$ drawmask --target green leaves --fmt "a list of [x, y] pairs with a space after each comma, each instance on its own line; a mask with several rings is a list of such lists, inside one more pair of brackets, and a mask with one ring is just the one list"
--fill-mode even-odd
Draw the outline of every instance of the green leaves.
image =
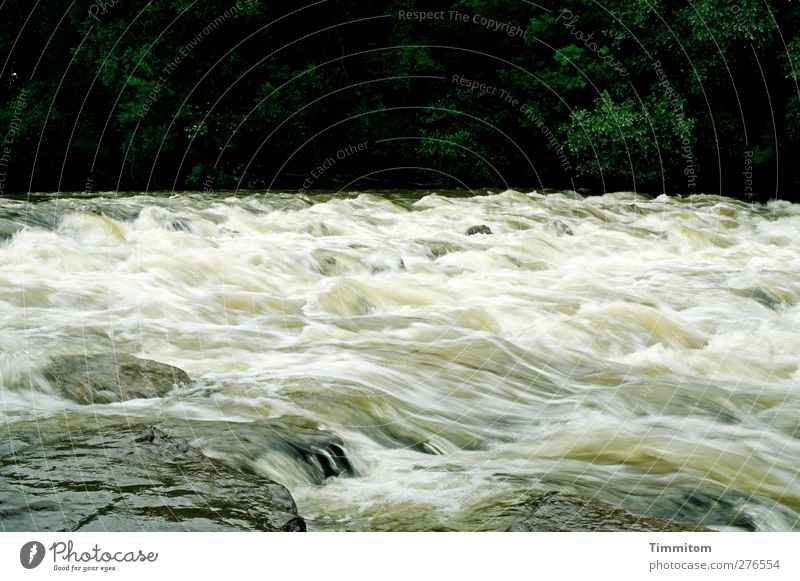
[[[11, 122], [15, 90], [9, 73], [17, 71], [32, 94], [24, 126], [14, 146], [16, 187], [46, 189], [83, 187], [88, 170], [123, 178], [128, 187], [151, 187], [150, 177], [161, 186], [197, 186], [212, 174], [216, 188], [302, 183], [307, 172], [344, 145], [370, 140], [371, 148], [338, 164], [318, 186], [346, 183], [358, 175], [389, 176], [385, 185], [428, 182], [386, 168], [426, 166], [435, 169], [443, 185], [495, 185], [502, 180], [519, 185], [635, 187], [648, 192], [739, 191], [743, 154], [752, 150], [756, 184], [768, 190], [778, 168], [791, 184], [800, 181], [800, 169], [776, 162], [800, 156], [800, 13], [794, 3], [757, 0], [576, 0], [532, 3], [501, 0], [389, 1], [380, 7], [350, 0], [321, 3], [307, 9], [259, 0], [117, 2], [93, 19], [86, 13], [92, 2], [55, 1], [45, 6], [11, 0], [0, 7], [2, 45], [9, 48], [0, 113], [0, 130]], [[436, 10], [445, 17], [423, 22], [398, 19], [398, 11]], [[453, 74], [497, 89], [490, 94], [452, 84]], [[508, 35], [511, 26], [521, 26], [524, 34]], [[33, 171], [21, 161], [37, 159]]]
[[593, 109], [578, 109], [572, 113], [568, 130], [570, 151], [578, 158], [577, 169], [581, 175], [603, 176], [612, 181], [628, 179], [637, 184], [656, 184], [666, 181], [677, 187], [675, 167], [684, 169], [683, 176], [687, 178], [693, 175], [695, 141], [693, 131], [695, 119], [685, 113], [683, 97], [662, 92], [652, 93], [643, 107], [636, 99], [627, 98], [621, 101], [614, 101], [608, 93], [604, 93], [596, 101]]

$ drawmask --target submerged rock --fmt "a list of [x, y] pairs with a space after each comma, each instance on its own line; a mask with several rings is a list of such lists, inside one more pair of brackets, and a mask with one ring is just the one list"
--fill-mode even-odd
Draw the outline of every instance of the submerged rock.
[[232, 470], [208, 458], [184, 440], [172, 437], [151, 425], [52, 434], [17, 435], [11, 448], [0, 455], [0, 531], [304, 531], [306, 527], [288, 490], [267, 478]]
[[347, 455], [345, 443], [339, 437], [329, 433], [320, 432], [283, 429], [279, 430], [273, 426], [277, 437], [281, 439], [275, 441], [276, 447], [280, 447], [287, 455], [295, 457], [302, 461], [307, 468], [310, 478], [313, 482], [321, 484], [328, 478], [335, 477], [347, 477], [356, 475], [356, 471]]
[[467, 229], [466, 234], [470, 236], [479, 234], [488, 235], [494, 234], [488, 226], [482, 224], [480, 225], [476, 225], [472, 226]]
[[10, 238], [14, 235], [13, 234], [23, 229], [23, 226], [14, 220], [0, 216], [0, 241], [5, 239]]
[[385, 251], [374, 251], [363, 259], [364, 264], [369, 268], [372, 274], [377, 274], [382, 272], [403, 271], [407, 269], [401, 256], [393, 252]]
[[203, 448], [211, 456], [233, 467], [280, 480], [288, 484], [323, 484], [328, 478], [342, 478], [356, 476], [358, 472], [352, 459], [353, 452], [338, 435], [311, 425], [302, 425], [290, 418], [250, 423], [228, 423], [223, 426], [194, 421], [184, 428], [201, 442]]
[[174, 220], [168, 225], [168, 229], [172, 231], [177, 231], [192, 232], [192, 226], [191, 222], [187, 219], [179, 218]]
[[428, 248], [428, 253], [433, 259], [437, 259], [448, 254], [464, 251], [464, 248], [458, 245], [448, 241], [429, 241], [425, 243]]
[[779, 312], [792, 306], [784, 297], [768, 289], [758, 288], [747, 288], [745, 289], [731, 289], [731, 292], [736, 295], [751, 299], [772, 310]]
[[558, 236], [570, 236], [574, 235], [573, 230], [566, 224], [560, 220], [553, 220], [547, 224], [547, 229]]
[[83, 404], [104, 404], [136, 399], [161, 397], [177, 386], [188, 384], [191, 380], [184, 371], [174, 366], [125, 354], [109, 353], [88, 355], [65, 355], [53, 357], [50, 364], [44, 371], [45, 376], [61, 394]]
[[547, 492], [531, 498], [524, 506], [517, 519], [507, 530], [513, 532], [613, 532], [617, 531], [652, 532], [703, 531], [708, 529], [691, 524], [633, 512], [594, 500], [589, 500], [573, 495], [560, 492]]

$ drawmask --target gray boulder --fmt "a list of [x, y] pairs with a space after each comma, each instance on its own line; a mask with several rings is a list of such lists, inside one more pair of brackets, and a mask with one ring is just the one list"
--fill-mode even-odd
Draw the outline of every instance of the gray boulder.
[[87, 431], [16, 434], [7, 446], [0, 447], [0, 531], [304, 531], [306, 527], [288, 490], [284, 487], [266, 478], [233, 470], [210, 459], [181, 439], [171, 437], [153, 426], [135, 426]]
[[177, 386], [188, 384], [191, 380], [184, 371], [174, 366], [125, 354], [113, 353], [87, 355], [64, 355], [53, 357], [50, 364], [44, 371], [45, 378], [63, 395], [81, 404], [106, 404], [136, 399], [162, 397]]
[[467, 229], [466, 234], [469, 236], [480, 234], [485, 235], [489, 235], [493, 234], [490, 228], [486, 225], [480, 224], [482, 225], [476, 225], [472, 226]]
[[708, 529], [691, 524], [633, 512], [594, 500], [589, 500], [573, 495], [560, 492], [549, 492], [536, 495], [524, 504], [516, 520], [507, 530], [514, 532], [614, 532], [618, 531], [653, 532], [703, 531]]
[[573, 236], [574, 234], [573, 230], [567, 224], [560, 220], [556, 219], [548, 223], [547, 228], [549, 231], [557, 236]]

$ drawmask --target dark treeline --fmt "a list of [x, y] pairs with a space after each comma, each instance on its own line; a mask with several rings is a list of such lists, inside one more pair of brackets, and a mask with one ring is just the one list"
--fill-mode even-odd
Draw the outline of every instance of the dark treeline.
[[273, 188], [298, 189], [400, 187], [546, 187], [606, 190], [630, 189], [652, 194], [716, 193], [750, 199], [798, 199], [800, 106], [796, 69], [800, 66], [799, 2], [752, 0], [578, 0], [562, 3], [516, 0], [464, 0], [453, 2], [304, 0], [299, 2], [169, 0], [88, 2], [8, 0], [0, 4], [0, 100], [0, 181], [3, 193], [33, 191]]

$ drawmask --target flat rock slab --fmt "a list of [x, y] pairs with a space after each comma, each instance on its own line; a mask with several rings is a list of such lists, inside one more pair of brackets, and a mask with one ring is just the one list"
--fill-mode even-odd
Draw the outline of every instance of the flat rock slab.
[[286, 488], [266, 478], [233, 470], [211, 460], [183, 440], [171, 437], [153, 426], [130, 427], [54, 434], [16, 434], [0, 455], [0, 530], [13, 531], [305, 531], [305, 521], [298, 516], [295, 502]]
[[548, 492], [534, 497], [526, 504], [518, 519], [507, 530], [514, 532], [619, 532], [623, 531], [640, 532], [668, 532], [707, 531], [708, 529], [691, 524], [633, 512], [593, 500], [589, 500], [573, 495], [560, 492]]
[[62, 395], [82, 404], [105, 404], [137, 399], [162, 397], [177, 386], [188, 384], [191, 380], [184, 371], [174, 366], [125, 354], [111, 353], [85, 355], [64, 355], [52, 357], [50, 365], [44, 370], [44, 375]]

